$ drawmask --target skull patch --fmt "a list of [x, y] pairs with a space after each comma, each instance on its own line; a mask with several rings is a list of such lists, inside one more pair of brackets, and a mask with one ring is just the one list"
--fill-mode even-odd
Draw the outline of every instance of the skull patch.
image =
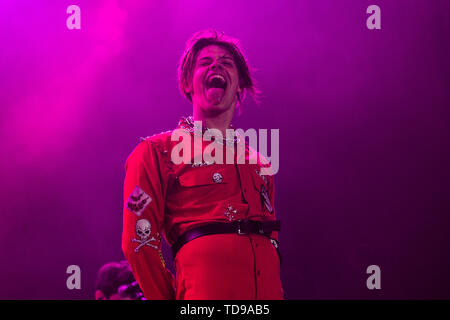
[[136, 234], [142, 239], [140, 240], [145, 240], [150, 236], [151, 230], [151, 225], [149, 221], [145, 219], [141, 219], [137, 221], [136, 226]]
[[159, 248], [149, 242], [156, 241], [158, 240], [153, 237], [150, 237], [151, 231], [151, 225], [149, 221], [145, 219], [141, 219], [136, 222], [135, 229], [137, 235], [140, 239], [141, 240], [136, 239], [132, 239], [132, 242], [136, 242], [140, 244], [135, 248], [135, 252], [138, 252], [140, 248], [146, 245], [151, 247], [155, 249]]

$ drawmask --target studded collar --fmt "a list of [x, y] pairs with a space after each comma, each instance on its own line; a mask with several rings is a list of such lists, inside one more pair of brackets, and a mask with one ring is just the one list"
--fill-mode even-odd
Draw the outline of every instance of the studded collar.
[[[195, 132], [194, 120], [192, 115], [189, 116], [181, 118], [178, 123], [178, 128], [184, 129], [191, 133]], [[233, 138], [233, 140], [227, 139], [221, 139], [224, 141], [217, 141], [221, 144], [238, 143], [240, 142], [240, 138], [237, 134], [237, 132], [235, 132], [235, 134]], [[208, 129], [206, 126], [202, 126], [202, 134], [204, 134]], [[234, 130], [234, 127], [231, 123], [229, 128]]]

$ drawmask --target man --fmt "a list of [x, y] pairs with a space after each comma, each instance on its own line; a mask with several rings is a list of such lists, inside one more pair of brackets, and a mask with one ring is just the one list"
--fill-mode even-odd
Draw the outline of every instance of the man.
[[[237, 105], [241, 103], [247, 90], [254, 95], [256, 90], [246, 61], [235, 40], [215, 31], [205, 31], [195, 34], [188, 43], [179, 68], [179, 85], [182, 92], [193, 105], [193, 116], [181, 119], [176, 131], [184, 132], [183, 140], [204, 133], [206, 129], [216, 129], [225, 139], [218, 138], [209, 143], [201, 140], [200, 155], [193, 144], [194, 153], [182, 151], [189, 161], [178, 163], [173, 159], [178, 140], [173, 138], [174, 130], [145, 138], [127, 158], [124, 188], [123, 239], [123, 250], [147, 299], [284, 299], [280, 278], [280, 261], [278, 253], [278, 240], [279, 222], [275, 218], [273, 176], [263, 175], [261, 170], [268, 166], [261, 161], [242, 164], [239, 160], [238, 144], [245, 145], [245, 160], [260, 158], [238, 135], [230, 139], [226, 134], [226, 129], [232, 128], [231, 123]], [[211, 143], [219, 143], [227, 151], [234, 150], [234, 162], [230, 164], [202, 160], [201, 156]], [[176, 271], [176, 284], [173, 276], [166, 268], [161, 252], [161, 236], [165, 237], [174, 254]], [[194, 126], [194, 121], [201, 124], [203, 131]]]
[[142, 298], [142, 294], [138, 285], [132, 273], [132, 271], [127, 261], [121, 261], [119, 262], [111, 262], [104, 265], [99, 269], [97, 276], [95, 288], [95, 300], [139, 300]]

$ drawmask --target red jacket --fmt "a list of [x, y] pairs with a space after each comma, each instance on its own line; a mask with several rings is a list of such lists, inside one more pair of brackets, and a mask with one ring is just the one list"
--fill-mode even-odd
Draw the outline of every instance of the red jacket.
[[[267, 175], [261, 175], [261, 168], [265, 166], [256, 153], [246, 145], [245, 150], [246, 164], [174, 164], [171, 160], [172, 149], [180, 142], [171, 140], [172, 130], [143, 139], [127, 159], [125, 167], [123, 227], [122, 245], [123, 251], [132, 268], [133, 272], [147, 299], [175, 299], [174, 277], [165, 266], [161, 251], [161, 236], [164, 236], [169, 245], [173, 244], [181, 234], [194, 227], [212, 222], [228, 222], [241, 219], [249, 219], [261, 221], [275, 220], [274, 199], [274, 177]], [[248, 164], [252, 157], [258, 157], [258, 164]], [[273, 232], [271, 238], [278, 240], [278, 232]], [[178, 128], [187, 126], [185, 120], [180, 122]], [[203, 142], [202, 151], [209, 144]], [[192, 138], [195, 133], [190, 133]], [[224, 159], [226, 152], [224, 147]], [[192, 152], [192, 163], [194, 156]]]

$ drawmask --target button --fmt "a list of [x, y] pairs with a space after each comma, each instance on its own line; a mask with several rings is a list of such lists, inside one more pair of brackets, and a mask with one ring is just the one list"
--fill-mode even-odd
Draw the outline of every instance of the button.
[[260, 270], [257, 270], [257, 276], [260, 276]]
[[212, 178], [215, 183], [221, 183], [223, 180], [223, 178], [221, 174], [216, 172], [216, 173], [213, 174]]
[[255, 244], [255, 248], [259, 247], [258, 246], [258, 244]]

